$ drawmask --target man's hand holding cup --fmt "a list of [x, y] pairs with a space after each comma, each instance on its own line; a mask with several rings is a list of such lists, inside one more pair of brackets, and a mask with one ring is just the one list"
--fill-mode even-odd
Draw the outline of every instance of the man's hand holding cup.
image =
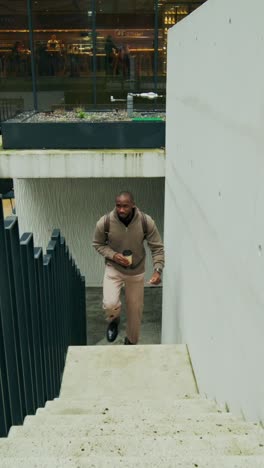
[[116, 253], [113, 258], [114, 261], [122, 266], [127, 267], [132, 263], [132, 261], [131, 256], [128, 256], [124, 255], [124, 252], [127, 252], [125, 251], [124, 250], [123, 254], [119, 253]]

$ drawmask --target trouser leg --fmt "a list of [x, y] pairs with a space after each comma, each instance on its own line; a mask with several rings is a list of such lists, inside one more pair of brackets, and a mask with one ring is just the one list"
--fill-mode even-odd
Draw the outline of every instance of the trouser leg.
[[127, 323], [126, 334], [127, 332], [127, 337], [132, 344], [136, 344], [139, 338], [141, 323], [144, 301], [144, 273], [139, 275], [133, 276], [127, 276], [125, 280], [125, 295], [126, 301]]
[[103, 283], [103, 308], [105, 312], [106, 321], [110, 322], [116, 318], [120, 317], [121, 310], [121, 306], [120, 295], [121, 289], [124, 283], [122, 276], [114, 267], [106, 265]]

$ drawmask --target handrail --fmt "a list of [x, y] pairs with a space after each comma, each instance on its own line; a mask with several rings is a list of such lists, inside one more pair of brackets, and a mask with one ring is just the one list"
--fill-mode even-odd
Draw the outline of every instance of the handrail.
[[25, 416], [35, 414], [37, 408], [44, 406], [46, 401], [59, 396], [60, 389], [67, 351], [69, 345], [86, 345], [85, 281], [70, 254], [64, 239], [58, 229], [54, 230], [45, 255], [40, 247], [34, 247], [33, 233], [25, 233], [19, 238], [18, 218], [13, 216], [4, 220], [2, 202], [0, 197], [0, 416], [0, 437], [6, 437], [11, 426], [22, 424]]

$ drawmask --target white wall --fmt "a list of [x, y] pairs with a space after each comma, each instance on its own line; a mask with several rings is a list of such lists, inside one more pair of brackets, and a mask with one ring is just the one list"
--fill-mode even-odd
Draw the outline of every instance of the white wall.
[[[93, 249], [91, 244], [96, 223], [99, 218], [114, 207], [116, 193], [122, 190], [128, 190], [133, 192], [137, 206], [154, 218], [162, 236], [163, 234], [164, 202], [164, 178], [97, 178], [77, 179], [15, 179], [15, 189], [17, 213], [19, 219], [20, 233], [31, 231], [34, 235], [35, 245], [39, 245], [46, 249], [53, 228], [58, 227], [65, 238], [70, 250], [86, 280], [86, 286], [97, 286], [102, 284], [104, 264], [103, 258]], [[152, 274], [152, 264], [148, 256], [147, 267], [147, 276]]]
[[264, 161], [264, 0], [210, 0], [193, 14], [169, 31], [167, 110], [167, 161], [165, 199], [165, 246], [167, 254], [164, 282], [163, 324], [162, 339], [164, 343], [187, 342], [201, 392], [228, 404], [230, 409], [251, 419], [264, 420], [264, 377], [263, 368], [264, 346]]

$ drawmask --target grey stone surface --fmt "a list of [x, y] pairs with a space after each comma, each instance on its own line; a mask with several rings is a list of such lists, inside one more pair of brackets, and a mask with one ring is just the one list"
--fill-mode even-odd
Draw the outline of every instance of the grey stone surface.
[[151, 346], [115, 346], [108, 348], [102, 346], [70, 347], [68, 352], [60, 397], [47, 403], [43, 409], [38, 409], [36, 416], [28, 416], [23, 427], [13, 429], [7, 439], [0, 440], [0, 468], [82, 468], [90, 467], [99, 468], [115, 467], [170, 468], [178, 467], [185, 468], [263, 468], [263, 431], [261, 427], [233, 417], [213, 401], [203, 398], [197, 391], [190, 364], [188, 351], [186, 345], [153, 345]]
[[78, 400], [87, 397], [91, 398], [104, 399], [111, 396], [119, 399], [124, 398], [130, 403], [133, 399], [159, 399], [159, 395], [163, 395], [163, 399], [177, 398], [181, 395], [198, 393], [196, 387], [191, 368], [186, 345], [149, 345], [125, 346], [110, 346], [106, 352], [105, 346], [70, 347], [68, 351], [62, 386], [59, 398], [69, 398]]

